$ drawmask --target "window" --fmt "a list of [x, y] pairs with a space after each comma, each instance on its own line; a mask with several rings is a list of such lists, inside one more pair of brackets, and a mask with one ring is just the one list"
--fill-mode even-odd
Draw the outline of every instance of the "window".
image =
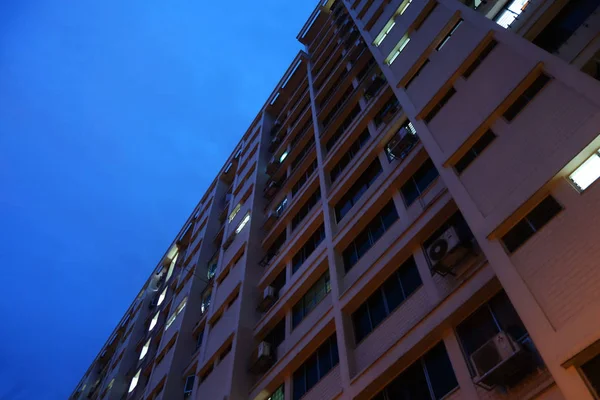
[[186, 378], [184, 388], [184, 399], [186, 399], [190, 397], [193, 391], [194, 385], [195, 375], [191, 375]]
[[141, 369], [139, 369], [132, 379], [129, 387], [128, 393], [130, 393], [134, 391], [138, 383], [141, 371]]
[[448, 34], [444, 37], [440, 43], [436, 48], [436, 51], [440, 51], [446, 44], [447, 43], [458, 28], [463, 22], [463, 19], [459, 19], [455, 25], [452, 28]]
[[373, 43], [376, 47], [380, 46], [383, 41], [396, 24], [395, 19], [404, 13], [408, 7], [412, 2], [412, 0], [404, 0], [400, 5], [393, 15], [393, 16], [386, 24], [378, 35]]
[[422, 72], [425, 67], [429, 62], [429, 59], [426, 59], [423, 63], [418, 69], [413, 76], [409, 79], [405, 85], [405, 89], [406, 91], [409, 87], [414, 81]]
[[235, 231], [235, 234], [239, 234], [246, 225], [250, 220], [250, 213], [248, 212], [240, 222]]
[[317, 351], [310, 356], [293, 374], [293, 400], [298, 400], [303, 396], [334, 367], [338, 364], [339, 359], [336, 336], [333, 334], [319, 347]]
[[346, 130], [352, 123], [361, 110], [360, 106], [358, 103], [351, 111], [347, 117], [341, 123], [336, 131], [330, 139], [326, 143], [326, 150], [329, 152], [337, 142], [342, 135], [343, 135]]
[[325, 236], [324, 226], [322, 224], [312, 235], [306, 242], [300, 250], [293, 256], [292, 263], [292, 273], [296, 272], [304, 262], [313, 252], [323, 240]]
[[508, 28], [512, 23], [525, 9], [529, 4], [531, 0], [512, 0], [514, 1], [509, 1], [497, 15], [495, 18], [495, 20], [498, 24], [504, 28]]
[[418, 142], [419, 140], [415, 126], [407, 119], [406, 122], [401, 126], [393, 137], [386, 143], [385, 150], [386, 157], [390, 163], [396, 159], [403, 160], [410, 152]]
[[343, 171], [361, 149], [365, 143], [369, 140], [370, 136], [367, 127], [361, 134], [354, 142], [350, 148], [346, 151], [340, 160], [332, 169], [330, 173], [330, 178], [332, 183], [336, 180]]
[[306, 202], [300, 209], [292, 219], [292, 230], [295, 230], [297, 227], [304, 219], [309, 213], [316, 204], [317, 204], [321, 197], [320, 189], [318, 187], [316, 190]]
[[152, 331], [152, 330], [156, 325], [157, 324], [160, 313], [161, 312], [157, 312], [150, 322], [149, 326], [148, 331]]
[[314, 146], [314, 139], [311, 139], [305, 146], [298, 154], [291, 163], [291, 169], [293, 170], [303, 161], [306, 156]]
[[321, 276], [321, 277], [292, 308], [292, 328], [297, 327], [302, 320], [321, 302], [330, 291], [331, 289], [329, 273], [327, 272]]
[[170, 327], [175, 320], [178, 315], [182, 312], [186, 305], [187, 301], [187, 297], [182, 300], [182, 301], [177, 308], [171, 315], [167, 321], [165, 325], [165, 331]]
[[262, 341], [269, 343], [273, 352], [275, 353], [275, 357], [277, 357], [277, 349], [280, 344], [285, 340], [285, 331], [286, 333], [285, 324], [285, 318], [282, 318], [270, 332], [264, 337]]
[[412, 256], [407, 260], [352, 314], [356, 342], [358, 343], [371, 332], [389, 315], [401, 304], [406, 300], [406, 298], [420, 287], [422, 283], [416, 264]]
[[141, 360], [145, 357], [148, 352], [150, 346], [151, 340], [152, 339], [148, 339], [148, 340], [144, 345], [140, 353], [139, 360]]
[[288, 151], [287, 150], [283, 152], [279, 159], [279, 163], [281, 163], [286, 159], [288, 155]]
[[447, 92], [440, 100], [429, 112], [425, 117], [424, 120], [426, 123], [430, 123], [433, 119], [438, 113], [448, 102], [453, 96], [456, 92], [456, 91], [452, 86]]
[[488, 129], [473, 145], [467, 152], [465, 155], [458, 160], [454, 166], [457, 173], [460, 174], [486, 149], [496, 137], [496, 136], [492, 131]]
[[410, 37], [408, 33], [407, 32], [400, 40], [397, 44], [396, 46], [388, 56], [385, 62], [387, 65], [391, 65], [396, 59], [408, 44], [410, 41]]
[[275, 239], [273, 243], [266, 252], [265, 256], [261, 260], [259, 264], [264, 267], [268, 265], [273, 258], [278, 254], [280, 249], [286, 241], [286, 230], [284, 229], [279, 236]]
[[241, 203], [238, 203], [234, 208], [230, 214], [228, 218], [228, 222], [231, 223], [231, 222], [235, 217], [240, 210], [241, 208]]
[[342, 219], [359, 200], [362, 196], [373, 184], [382, 171], [382, 168], [378, 158], [375, 158], [371, 164], [367, 168], [358, 178], [357, 180], [348, 191], [335, 206], [335, 211], [337, 222], [340, 222]]
[[440, 342], [419, 359], [407, 368], [397, 377], [381, 392], [373, 399], [380, 400], [397, 400], [404, 399], [433, 400], [439, 400], [459, 386], [455, 376], [453, 369], [443, 342]]
[[591, 156], [581, 165], [569, 176], [570, 181], [574, 184], [579, 191], [582, 192], [585, 190], [594, 182], [600, 177], [600, 161], [599, 150]]
[[287, 207], [288, 201], [287, 197], [286, 197], [279, 203], [275, 209], [275, 213], [277, 216], [281, 216], [286, 207]]
[[425, 192], [426, 189], [436, 180], [439, 175], [437, 170], [429, 158], [409, 179], [401, 188], [401, 192], [406, 206], [408, 207]]
[[278, 389], [273, 392], [273, 394], [266, 399], [268, 400], [284, 400], [285, 398], [284, 387], [283, 383]]
[[[456, 327], [456, 332], [465, 356], [466, 360], [470, 360], [472, 354], [501, 331], [505, 332], [517, 341], [522, 341], [528, 334], [523, 324], [511, 303], [506, 293], [503, 291], [496, 295], [485, 304], [480, 307]], [[468, 362], [471, 373], [474, 377], [475, 373], [474, 366]]]
[[525, 107], [544, 87], [550, 79], [550, 77], [543, 73], [542, 73], [508, 108], [503, 115], [506, 120], [510, 122], [522, 111]]
[[492, 51], [497, 45], [497, 41], [491, 40], [486, 46], [479, 54], [477, 57], [465, 71], [462, 76], [466, 79], [469, 78], [472, 74], [483, 61]]
[[581, 371], [584, 375], [588, 384], [593, 391], [596, 399], [600, 396], [600, 355], [596, 355], [595, 357], [585, 363], [580, 367]]
[[506, 249], [509, 253], [513, 253], [544, 226], [564, 208], [551, 196], [549, 196], [542, 200], [539, 204], [504, 235], [501, 239]]
[[172, 258], [167, 273], [165, 281], [169, 281], [170, 276], [171, 277], [175, 267], [179, 254], [179, 253], [177, 250], [176, 252]]
[[196, 347], [194, 351], [194, 352], [198, 350], [201, 347], [203, 339], [204, 331], [200, 331], [197, 336], [196, 341]]
[[160, 306], [164, 300], [166, 296], [167, 290], [169, 288], [165, 288], [159, 296], [158, 300], [157, 301], [157, 306]]
[[315, 170], [316, 170], [317, 166], [317, 162], [316, 158], [313, 162], [307, 169], [299, 178], [297, 182], [292, 186], [292, 196], [295, 196], [299, 191], [312, 175]]
[[400, 108], [398, 99], [393, 95], [383, 106], [378, 113], [374, 116], [373, 121], [376, 127], [379, 127], [383, 123], [389, 123], [396, 113]]
[[346, 272], [348, 272], [358, 261], [375, 243], [389, 228], [398, 218], [397, 212], [392, 200], [390, 200], [365, 228], [357, 236], [342, 253]]

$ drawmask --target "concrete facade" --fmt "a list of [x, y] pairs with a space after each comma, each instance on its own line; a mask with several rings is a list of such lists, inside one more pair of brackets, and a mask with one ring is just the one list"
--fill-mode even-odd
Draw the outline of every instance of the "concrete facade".
[[596, 0], [465, 1], [449, 0], [321, 0], [297, 38], [306, 48], [298, 54], [220, 172], [69, 399], [221, 400], [376, 399], [509, 399], [578, 400], [597, 399], [600, 382], [600, 226], [597, 222], [600, 186], [592, 180], [584, 189], [576, 174], [600, 149], [600, 3]]

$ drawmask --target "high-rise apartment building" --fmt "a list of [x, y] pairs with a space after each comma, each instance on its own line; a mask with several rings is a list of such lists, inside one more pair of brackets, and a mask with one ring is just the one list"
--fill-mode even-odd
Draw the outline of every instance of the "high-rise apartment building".
[[493, 400], [509, 399], [578, 400], [599, 399], [600, 386], [600, 182], [600, 88], [600, 0], [338, 0], [319, 3], [298, 36], [305, 49], [299, 53], [73, 393], [70, 399], [195, 400], [470, 399]]

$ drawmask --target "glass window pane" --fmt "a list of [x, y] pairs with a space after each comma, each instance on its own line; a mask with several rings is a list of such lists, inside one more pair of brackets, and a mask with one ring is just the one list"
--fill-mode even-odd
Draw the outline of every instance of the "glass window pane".
[[386, 389], [389, 399], [398, 400], [426, 400], [430, 399], [430, 394], [426, 379], [420, 360], [414, 363], [398, 376]]
[[515, 251], [532, 236], [533, 236], [534, 232], [532, 228], [525, 219], [518, 223], [505, 234], [502, 238], [502, 240], [508, 252], [511, 253]]
[[383, 284], [383, 288], [389, 309], [390, 313], [404, 301], [405, 299], [398, 277], [396, 273], [395, 273], [387, 279]]
[[301, 366], [293, 375], [293, 400], [299, 400], [306, 392], [306, 388], [304, 370], [304, 366]]
[[411, 178], [409, 181], [402, 186], [401, 191], [406, 206], [410, 206], [419, 196], [419, 193], [417, 187], [415, 183]]
[[594, 394], [599, 395], [600, 393], [600, 355], [597, 355], [592, 359], [581, 366], [581, 370], [585, 375], [590, 385], [596, 393]]
[[317, 355], [313, 354], [305, 363], [306, 373], [306, 390], [308, 391], [319, 381], [318, 364]]
[[423, 164], [423, 166], [415, 173], [414, 177], [417, 187], [420, 193], [421, 193], [440, 175], [430, 159]]
[[370, 333], [372, 329], [371, 325], [368, 311], [368, 307], [366, 303], [364, 303], [354, 312], [352, 316], [354, 328], [355, 335], [355, 339], [357, 343], [361, 341], [364, 337]]
[[456, 331], [459, 339], [468, 358], [469, 359], [472, 353], [478, 349], [490, 339], [496, 335], [499, 331], [487, 304], [483, 304], [478, 310], [457, 326]]
[[412, 257], [408, 259], [398, 271], [400, 279], [405, 296], [408, 296], [416, 290], [422, 285], [422, 281], [420, 276], [415, 262]]
[[425, 364], [434, 395], [435, 399], [440, 399], [458, 386], [457, 380], [443, 342], [440, 342], [423, 357], [424, 364]]
[[319, 373], [320, 379], [329, 372], [332, 367], [331, 350], [329, 340], [325, 344], [320, 347], [318, 351]]
[[387, 313], [385, 305], [382, 291], [378, 289], [368, 300], [369, 309], [373, 328], [377, 327], [387, 316]]
[[525, 327], [505, 292], [503, 291], [492, 298], [489, 303], [491, 309], [497, 321], [503, 330], [517, 340], [528, 334]]
[[562, 207], [552, 196], [548, 196], [530, 212], [527, 216], [527, 218], [537, 231], [545, 225], [556, 215], [562, 210]]

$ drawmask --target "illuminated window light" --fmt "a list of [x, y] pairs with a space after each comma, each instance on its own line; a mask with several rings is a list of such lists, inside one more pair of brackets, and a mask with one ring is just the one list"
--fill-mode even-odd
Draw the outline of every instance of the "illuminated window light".
[[383, 41], [396, 24], [394, 19], [391, 19], [384, 27], [381, 33], [378, 35], [373, 44], [377, 47], [380, 46]]
[[230, 214], [228, 218], [228, 222], [230, 223], [235, 217], [240, 210], [241, 208], [241, 203], [240, 203], [236, 205]]
[[169, 279], [172, 275], [175, 265], [177, 261], [178, 255], [179, 254], [177, 251], [173, 257], [170, 264], [165, 281], [168, 281]]
[[139, 360], [141, 360], [145, 357], [148, 352], [150, 345], [151, 339], [148, 339], [148, 340], [144, 345], [141, 351], [140, 355]]
[[160, 312], [157, 312], [151, 321], [149, 327], [148, 331], [152, 331], [152, 330], [156, 325], [157, 324]]
[[279, 161], [281, 163], [286, 159], [288, 155], [288, 151], [286, 151], [280, 156]]
[[529, 4], [530, 0], [514, 0], [497, 16], [496, 21], [501, 27], [508, 28], [514, 21], [525, 9]]
[[386, 61], [387, 65], [391, 65], [404, 49], [410, 41], [410, 37], [406, 33], [401, 39], [398, 43], [396, 47], [392, 52]]
[[164, 300], [166, 296], [167, 289], [166, 287], [160, 295], [157, 301], [157, 306], [159, 306]]
[[238, 226], [235, 231], [236, 234], [239, 234], [241, 231], [249, 221], [250, 219], [250, 213], [246, 214]]
[[138, 383], [140, 374], [141, 373], [141, 369], [139, 370], [138, 370], [136, 374], [132, 379], [129, 387], [129, 391], [127, 392], [131, 393], [134, 390]]
[[187, 301], [187, 296], [180, 304], [170, 317], [168, 319], [165, 325], [165, 331], [171, 326], [179, 314], [182, 312], [186, 305]]
[[585, 190], [600, 177], [600, 157], [598, 153], [595, 153], [590, 157], [572, 173], [569, 177], [571, 181], [577, 188], [581, 193]]

